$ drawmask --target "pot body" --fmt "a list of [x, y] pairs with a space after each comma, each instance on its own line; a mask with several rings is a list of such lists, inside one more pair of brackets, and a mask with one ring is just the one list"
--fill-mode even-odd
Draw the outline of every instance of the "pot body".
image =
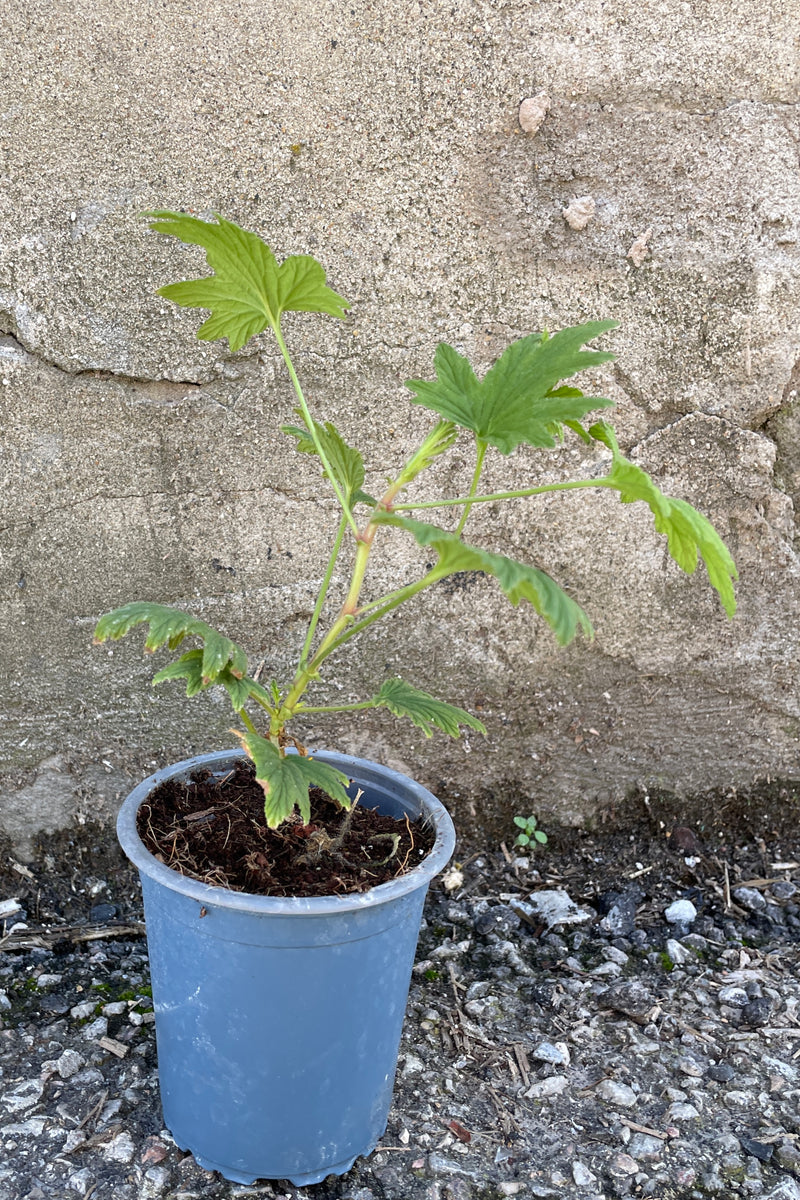
[[348, 1170], [356, 1158], [372, 1151], [386, 1128], [404, 1014], [425, 895], [430, 880], [450, 859], [456, 837], [448, 814], [431, 793], [403, 775], [368, 761], [326, 752], [314, 756], [345, 772], [364, 793], [359, 803], [396, 816], [423, 817], [437, 832], [434, 850], [408, 874], [364, 893], [340, 897], [288, 898], [254, 896], [209, 886], [171, 871], [149, 854], [136, 833], [136, 812], [151, 790], [165, 779], [206, 768], [222, 775], [243, 754], [238, 750], [197, 757], [162, 770], [139, 785], [123, 804], [116, 826], [122, 847], [141, 873], [155, 1013], [160, 1087], [165, 1122], [180, 1148], [191, 1150], [199, 1164], [239, 1183], [275, 1177], [302, 1187]]

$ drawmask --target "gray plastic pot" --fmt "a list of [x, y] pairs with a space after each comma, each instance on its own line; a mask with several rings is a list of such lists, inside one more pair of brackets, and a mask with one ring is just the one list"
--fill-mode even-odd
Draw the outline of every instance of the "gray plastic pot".
[[155, 785], [204, 767], [222, 775], [243, 753], [228, 751], [196, 757], [161, 770], [141, 783], [125, 800], [116, 825], [120, 844], [141, 875], [155, 1012], [160, 1088], [165, 1122], [179, 1147], [191, 1151], [200, 1165], [236, 1182], [250, 1183], [259, 1178], [285, 1179], [301, 1187], [349, 1170], [356, 1158], [371, 1152], [386, 1129], [405, 1005], [428, 882], [447, 864], [455, 844], [454, 828], [446, 810], [432, 794], [406, 776], [366, 760], [322, 751], [314, 756], [344, 771], [364, 793], [360, 803], [396, 816], [423, 817], [436, 831], [434, 850], [409, 873], [363, 894], [314, 898], [262, 897], [209, 886], [172, 871], [147, 852], [136, 831], [136, 813]]

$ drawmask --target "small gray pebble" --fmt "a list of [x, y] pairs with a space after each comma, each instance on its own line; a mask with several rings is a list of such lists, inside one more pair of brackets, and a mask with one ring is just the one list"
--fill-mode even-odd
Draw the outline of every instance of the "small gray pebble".
[[722, 1083], [730, 1082], [735, 1077], [735, 1072], [729, 1064], [722, 1062], [710, 1066], [707, 1071], [707, 1076], [714, 1081]]
[[773, 1154], [774, 1150], [774, 1146], [770, 1144], [764, 1143], [740, 1135], [739, 1140], [742, 1148], [746, 1154], [750, 1155], [761, 1161], [765, 1162], [769, 1161]]
[[117, 916], [117, 909], [115, 905], [103, 903], [91, 907], [90, 913], [90, 921], [100, 923], [112, 920]]
[[761, 1026], [767, 1023], [771, 1015], [772, 1008], [771, 1003], [768, 998], [762, 997], [757, 997], [749, 1001], [741, 1010], [742, 1018], [749, 1024], [755, 1026]]
[[70, 1008], [69, 1001], [62, 995], [55, 993], [43, 996], [39, 1002], [39, 1009], [44, 1012], [50, 1012], [59, 1015], [67, 1013]]
[[765, 898], [759, 890], [753, 888], [743, 887], [733, 889], [733, 898], [743, 907], [752, 912], [763, 912], [766, 906]]
[[491, 907], [477, 917], [475, 924], [475, 930], [482, 935], [492, 932], [506, 935], [518, 929], [521, 923], [520, 919], [509, 906], [503, 904]]
[[569, 1062], [569, 1056], [565, 1048], [561, 1048], [547, 1041], [543, 1041], [530, 1052], [532, 1059], [554, 1065], [567, 1065]]
[[76, 1075], [84, 1065], [85, 1061], [81, 1055], [72, 1049], [65, 1049], [56, 1062], [56, 1069], [60, 1077], [66, 1080]]
[[746, 1006], [749, 1000], [748, 995], [744, 988], [736, 985], [728, 985], [721, 988], [718, 993], [718, 997], [719, 1003], [735, 1008], [742, 1008]]

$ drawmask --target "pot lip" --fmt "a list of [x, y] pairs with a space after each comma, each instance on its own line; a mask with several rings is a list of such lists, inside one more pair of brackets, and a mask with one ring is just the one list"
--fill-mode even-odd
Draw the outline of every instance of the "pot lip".
[[136, 822], [138, 809], [152, 789], [166, 779], [204, 767], [221, 768], [236, 760], [246, 757], [243, 750], [237, 748], [200, 755], [162, 768], [141, 782], [124, 800], [117, 819], [117, 836], [123, 851], [140, 872], [159, 884], [209, 907], [253, 913], [309, 917], [358, 911], [392, 902], [424, 886], [445, 867], [455, 849], [455, 829], [445, 806], [428, 790], [411, 778], [374, 761], [328, 751], [313, 752], [316, 757], [332, 764], [363, 782], [379, 778], [412, 793], [421, 802], [421, 809], [433, 826], [436, 836], [435, 843], [428, 855], [414, 868], [401, 877], [379, 885], [363, 893], [352, 893], [342, 896], [305, 897], [274, 897], [234, 891], [210, 885], [180, 874], [157, 860], [147, 849], [137, 833]]

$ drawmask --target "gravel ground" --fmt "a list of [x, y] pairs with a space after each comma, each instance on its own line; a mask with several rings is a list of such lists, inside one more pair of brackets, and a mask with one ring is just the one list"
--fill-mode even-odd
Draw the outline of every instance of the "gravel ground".
[[175, 1147], [161, 1123], [147, 959], [136, 880], [105, 832], [87, 828], [48, 843], [34, 862], [19, 865], [7, 851], [0, 861], [0, 1200], [184, 1200], [256, 1196], [297, 1200], [485, 1200], [503, 1197], [754, 1197], [800, 1200], [800, 843], [797, 789], [773, 786], [749, 797], [714, 796], [687, 813], [669, 798], [641, 794], [592, 833], [550, 830], [551, 843], [533, 857], [517, 857], [505, 847], [459, 846], [460, 861], [431, 889], [411, 990], [392, 1113], [381, 1148], [342, 1177], [302, 1190], [281, 1181], [241, 1187], [204, 1171]]

